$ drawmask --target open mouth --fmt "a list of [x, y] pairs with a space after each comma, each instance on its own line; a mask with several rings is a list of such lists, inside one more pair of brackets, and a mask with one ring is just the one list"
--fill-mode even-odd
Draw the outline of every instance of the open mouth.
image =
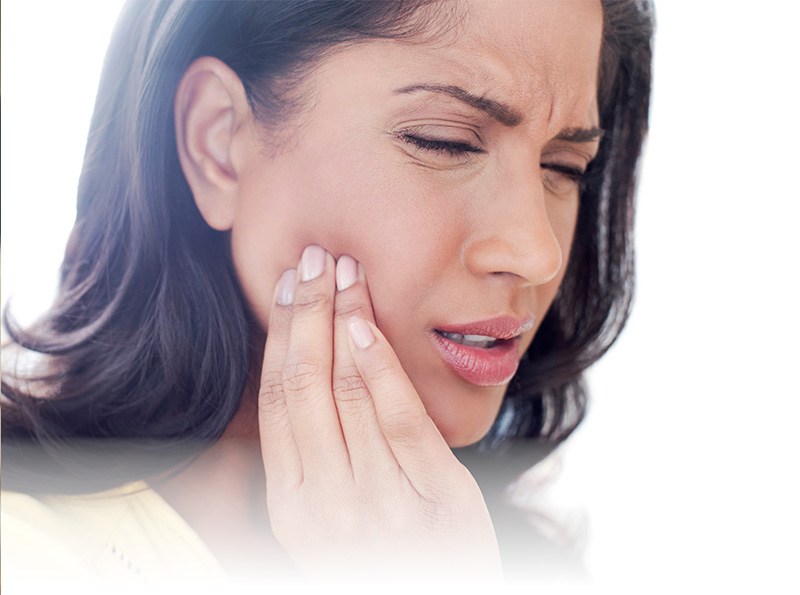
[[515, 373], [519, 365], [518, 346], [518, 337], [504, 339], [478, 334], [462, 334], [436, 329], [430, 334], [441, 356], [457, 375], [472, 385], [488, 387], [493, 386], [500, 386], [508, 383]]
[[474, 334], [461, 334], [448, 332], [434, 329], [437, 334], [457, 344], [485, 349], [489, 349], [509, 340], [506, 339], [499, 339], [489, 336]]
[[523, 333], [533, 329], [534, 323], [533, 315], [522, 320], [509, 316], [499, 316], [494, 318], [466, 323], [448, 325], [444, 324], [430, 329], [430, 336], [441, 357], [457, 375], [472, 385], [488, 387], [502, 386], [508, 383], [516, 372], [519, 365], [519, 357], [520, 339]]

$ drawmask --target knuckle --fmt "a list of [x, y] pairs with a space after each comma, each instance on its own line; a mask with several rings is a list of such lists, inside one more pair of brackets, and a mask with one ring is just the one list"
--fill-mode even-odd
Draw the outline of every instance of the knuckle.
[[298, 292], [295, 296], [293, 307], [294, 312], [308, 313], [312, 314], [332, 309], [332, 296], [330, 293], [321, 291], [311, 291], [307, 292]]
[[312, 388], [316, 386], [321, 371], [321, 367], [320, 363], [311, 359], [298, 357], [299, 358], [288, 359], [285, 363], [282, 376], [282, 382], [284, 391], [296, 395], [303, 395], [309, 393]]
[[276, 404], [270, 405], [260, 407], [259, 427], [263, 431], [282, 434], [287, 431], [291, 431], [291, 422], [286, 411], [285, 407], [281, 407]]
[[386, 363], [374, 363], [364, 372], [366, 372], [371, 381], [380, 386], [391, 386], [397, 383], [397, 371], [390, 365]]
[[358, 315], [362, 318], [368, 319], [372, 317], [372, 308], [367, 304], [361, 301], [355, 302], [343, 302], [339, 300], [336, 303], [336, 316], [344, 320], [350, 319], [349, 318], [354, 315]]
[[269, 371], [262, 374], [259, 393], [261, 396], [260, 403], [264, 403], [265, 405], [269, 405], [273, 403], [281, 396], [283, 388], [282, 385], [283, 374], [279, 371]]
[[369, 395], [368, 389], [361, 375], [355, 369], [351, 369], [333, 379], [333, 390], [336, 401], [345, 402], [361, 401]]
[[417, 443], [422, 437], [424, 429], [425, 414], [418, 408], [408, 404], [397, 405], [388, 410], [384, 411], [381, 417], [381, 424], [384, 434], [389, 441], [398, 442], [409, 444]]
[[277, 399], [267, 399], [261, 398], [258, 402], [259, 418], [263, 424], [265, 422], [276, 423], [282, 413], [281, 408]]
[[258, 401], [258, 414], [259, 424], [263, 427], [268, 427], [272, 429], [283, 429], [289, 425], [289, 421], [286, 415], [285, 403], [283, 397], [283, 392], [280, 372], [263, 375], [261, 382], [260, 394]]

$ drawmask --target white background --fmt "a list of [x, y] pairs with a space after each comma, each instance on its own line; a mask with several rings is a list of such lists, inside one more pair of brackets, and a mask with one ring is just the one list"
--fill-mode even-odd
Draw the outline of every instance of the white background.
[[[591, 523], [585, 562], [598, 586], [650, 590], [669, 585], [692, 593], [713, 585], [746, 586], [763, 593], [797, 587], [800, 484], [798, 479], [800, 396], [796, 380], [799, 295], [797, 225], [800, 220], [797, 34], [798, 10], [793, 2], [660, 1], [650, 135], [641, 172], [637, 227], [638, 279], [634, 313], [620, 341], [590, 375], [593, 397], [588, 419], [570, 442], [562, 486], [564, 501], [585, 505]], [[58, 264], [74, 215], [74, 196], [103, 53], [120, 3], [116, 1], [39, 3], [7, 0], [2, 9], [2, 303], [14, 294], [15, 314], [30, 321], [53, 297]]]

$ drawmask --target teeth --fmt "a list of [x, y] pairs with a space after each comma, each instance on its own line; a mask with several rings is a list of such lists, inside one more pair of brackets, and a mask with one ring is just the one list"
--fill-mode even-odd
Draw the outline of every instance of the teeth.
[[488, 348], [494, 345], [498, 341], [495, 338], [481, 335], [473, 335], [469, 334], [465, 335], [455, 333], [441, 332], [441, 335], [452, 341], [466, 346], [470, 346], [482, 348]]
[[476, 342], [487, 341], [493, 341], [497, 339], [488, 336], [478, 335], [472, 335], [468, 334], [464, 335], [464, 339], [468, 341]]
[[443, 332], [442, 330], [441, 334], [446, 338], [454, 342], [461, 343], [463, 342], [464, 336], [464, 335], [453, 333]]

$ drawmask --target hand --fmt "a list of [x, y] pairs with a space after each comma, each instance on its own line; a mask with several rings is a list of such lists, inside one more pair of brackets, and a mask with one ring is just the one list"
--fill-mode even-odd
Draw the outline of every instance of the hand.
[[308, 574], [353, 576], [391, 571], [405, 577], [433, 573], [459, 576], [502, 576], [496, 537], [483, 497], [472, 475], [454, 456], [434, 424], [388, 342], [375, 325], [363, 268], [347, 255], [337, 261], [317, 245], [305, 249], [298, 271], [287, 271], [280, 279], [271, 311], [259, 397], [259, 425], [263, 459], [267, 478], [267, 502], [273, 533], [300, 569]]

